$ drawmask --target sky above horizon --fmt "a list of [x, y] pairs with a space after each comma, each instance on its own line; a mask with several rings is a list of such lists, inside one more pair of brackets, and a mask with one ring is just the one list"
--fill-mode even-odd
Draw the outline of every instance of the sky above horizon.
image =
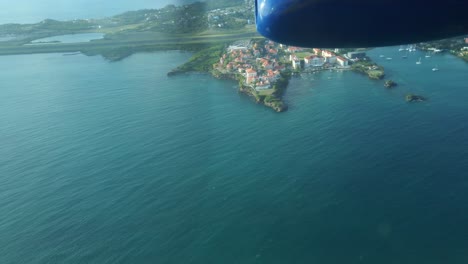
[[39, 1], [35, 0], [0, 0], [0, 24], [11, 23], [35, 23], [48, 18], [60, 20], [66, 20], [84, 18], [100, 18], [115, 15], [127, 11], [148, 8], [160, 8], [170, 4], [180, 4], [186, 2], [194, 2], [190, 0], [100, 0], [43, 0]]

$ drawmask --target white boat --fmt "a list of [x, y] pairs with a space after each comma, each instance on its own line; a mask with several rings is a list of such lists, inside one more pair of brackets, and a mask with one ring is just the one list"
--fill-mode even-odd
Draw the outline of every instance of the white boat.
[[425, 58], [430, 58], [431, 56], [429, 52], [425, 55]]
[[392, 58], [391, 57], [387, 57], [386, 60], [392, 60]]
[[407, 50], [410, 52], [415, 52], [416, 51], [416, 47], [414, 45], [410, 45]]
[[438, 67], [437, 66], [432, 69], [433, 72], [438, 71], [439, 71]]
[[419, 58], [419, 60], [415, 63], [419, 65], [420, 63], [421, 65], [421, 58]]
[[400, 46], [399, 50], [400, 52], [406, 50], [402, 47], [404, 46]]
[[383, 58], [385, 57], [385, 55], [381, 55], [378, 57]]

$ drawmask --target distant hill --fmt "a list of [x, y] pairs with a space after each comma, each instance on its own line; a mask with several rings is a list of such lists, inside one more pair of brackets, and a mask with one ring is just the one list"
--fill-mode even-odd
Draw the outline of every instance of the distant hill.
[[[129, 27], [124, 30], [141, 31], [152, 31], [170, 33], [192, 33], [201, 32], [210, 28], [209, 24], [208, 13], [213, 10], [236, 7], [244, 9], [231, 14], [224, 18], [218, 18], [225, 29], [236, 29], [241, 28], [246, 24], [248, 19], [253, 20], [252, 0], [210, 0], [202, 1], [182, 0], [175, 3], [178, 5], [171, 5], [158, 9], [146, 9], [127, 12], [107, 18], [101, 19], [78, 20], [68, 21], [59, 21], [48, 19], [36, 24], [12, 24], [0, 25], [0, 35], [35, 35], [44, 36], [61, 34], [76, 33], [104, 28], [108, 28]], [[247, 17], [246, 14], [251, 14], [251, 17]]]
[[[146, 31], [154, 31], [170, 33], [194, 33], [203, 31], [209, 28], [208, 19], [207, 15], [209, 11], [231, 7], [246, 7], [253, 1], [249, 0], [208, 0], [206, 1], [184, 1], [193, 3], [181, 5], [169, 5], [160, 9], [149, 9], [126, 12], [111, 18], [111, 23], [122, 25], [133, 25], [140, 24], [135, 30]], [[246, 8], [247, 12], [244, 11], [229, 15], [229, 17], [224, 19], [220, 19], [220, 23], [231, 25], [235, 24], [234, 28], [225, 26], [230, 29], [242, 28], [247, 22], [239, 22], [237, 26], [236, 20], [241, 19], [247, 21], [248, 18], [254, 21], [252, 8]], [[251, 13], [252, 17], [245, 17], [246, 13]]]

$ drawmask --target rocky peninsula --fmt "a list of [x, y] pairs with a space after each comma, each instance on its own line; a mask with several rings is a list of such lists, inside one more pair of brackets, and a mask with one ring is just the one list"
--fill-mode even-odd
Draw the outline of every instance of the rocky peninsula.
[[235, 80], [239, 85], [239, 92], [249, 95], [257, 103], [271, 108], [277, 112], [284, 112], [289, 108], [283, 100], [283, 95], [293, 74], [304, 72], [314, 72], [333, 69], [348, 69], [367, 74], [372, 79], [382, 79], [384, 75], [383, 68], [374, 63], [362, 52], [351, 52], [351, 55], [358, 53], [363, 56], [359, 58], [349, 58], [349, 50], [305, 48], [284, 45], [262, 38], [239, 40], [229, 44], [217, 44], [197, 52], [185, 63], [169, 72], [168, 76], [189, 72], [202, 72], [211, 74], [214, 78]]
[[384, 78], [385, 76], [385, 72], [383, 67], [378, 65], [371, 60], [370, 58], [366, 58], [364, 59], [356, 62], [351, 65], [351, 69], [359, 73], [365, 74], [367, 76], [371, 79], [376, 80], [380, 80]]

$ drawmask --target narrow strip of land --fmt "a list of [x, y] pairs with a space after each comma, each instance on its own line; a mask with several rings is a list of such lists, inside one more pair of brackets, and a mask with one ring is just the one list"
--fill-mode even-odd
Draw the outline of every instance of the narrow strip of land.
[[16, 45], [6, 44], [0, 45], [0, 55], [13, 55], [24, 54], [45, 53], [82, 52], [86, 54], [95, 55], [100, 54], [107, 58], [107, 54], [120, 51], [122, 56], [116, 54], [112, 57], [108, 57], [108, 59], [114, 60], [123, 58], [135, 52], [142, 51], [148, 51], [166, 49], [190, 49], [190, 45], [211, 45], [214, 43], [221, 43], [232, 42], [241, 39], [259, 38], [260, 37], [256, 32], [248, 31], [247, 32], [210, 35], [176, 34], [178, 35], [162, 34], [132, 33], [128, 34], [122, 34], [115, 37], [80, 43], [57, 43], [51, 44], [23, 45]]

